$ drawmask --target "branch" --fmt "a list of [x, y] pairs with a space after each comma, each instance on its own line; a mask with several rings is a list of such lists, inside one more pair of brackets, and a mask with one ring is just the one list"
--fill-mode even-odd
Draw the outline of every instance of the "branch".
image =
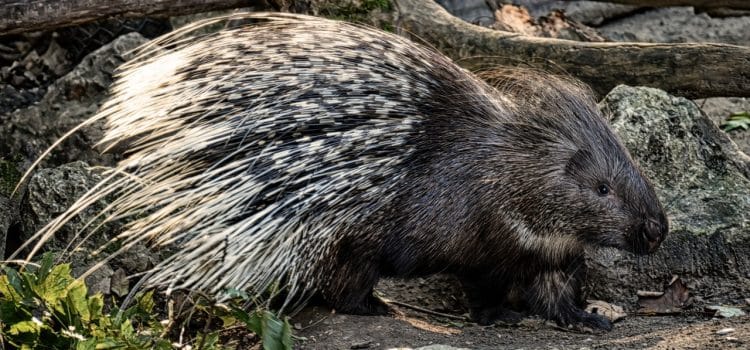
[[108, 1], [96, 0], [0, 0], [0, 35], [14, 34], [31, 31], [42, 30], [48, 30], [66, 26], [81, 24], [112, 16], [135, 17], [158, 16], [171, 16], [256, 5], [262, 1], [244, 0], [112, 0]]
[[497, 66], [526, 66], [571, 75], [587, 83], [597, 92], [603, 95], [619, 84], [656, 87], [674, 94], [692, 98], [723, 96], [750, 96], [750, 47], [719, 44], [659, 44], [637, 43], [604, 43], [582, 42], [526, 36], [514, 33], [493, 30], [473, 25], [455, 17], [431, 0], [396, 0], [399, 12], [399, 26], [418, 40], [425, 41], [451, 57], [467, 69], [485, 69]]
[[615, 3], [648, 7], [658, 7], [681, 6], [691, 6], [697, 8], [709, 9], [710, 8], [718, 8], [741, 9], [750, 10], [750, 1], [744, 0], [594, 0], [592, 1]]

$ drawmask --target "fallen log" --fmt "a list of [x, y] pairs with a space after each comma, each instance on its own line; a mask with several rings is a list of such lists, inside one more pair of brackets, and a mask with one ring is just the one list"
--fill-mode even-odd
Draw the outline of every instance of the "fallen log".
[[397, 0], [399, 15], [398, 26], [403, 34], [433, 46], [451, 57], [466, 68], [473, 70], [483, 70], [498, 66], [524, 66], [573, 76], [590, 85], [594, 91], [603, 95], [619, 84], [660, 88], [673, 94], [691, 98], [699, 98], [723, 96], [750, 96], [750, 48], [734, 45], [703, 43], [686, 43], [672, 44], [593, 42], [583, 42], [527, 36], [515, 33], [494, 30], [473, 25], [453, 16], [431, 0]]

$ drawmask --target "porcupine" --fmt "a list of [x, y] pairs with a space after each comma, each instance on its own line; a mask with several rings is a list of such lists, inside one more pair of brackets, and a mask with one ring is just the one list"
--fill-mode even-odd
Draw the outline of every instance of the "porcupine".
[[[199, 290], [216, 296], [233, 287], [261, 295], [280, 282], [286, 295], [284, 306], [298, 305], [316, 294], [341, 313], [384, 314], [389, 308], [371, 293], [379, 278], [388, 276], [413, 277], [441, 272], [455, 274], [464, 286], [473, 318], [484, 325], [507, 315], [508, 290], [517, 288], [531, 311], [564, 325], [579, 324], [608, 330], [612, 324], [601, 316], [584, 312], [577, 303], [583, 248], [588, 245], [617, 247], [645, 255], [658, 247], [668, 232], [668, 221], [652, 187], [608, 125], [586, 88], [572, 80], [531, 71], [511, 69], [491, 75], [492, 85], [461, 68], [440, 53], [393, 34], [358, 25], [300, 15], [257, 13], [208, 20], [154, 41], [121, 69], [111, 98], [87, 124], [106, 118], [108, 129], [100, 144], [105, 150], [125, 143], [127, 151], [115, 170], [64, 214], [41, 230], [32, 253], [65, 222], [102, 197], [116, 197], [101, 215], [107, 221], [133, 216], [119, 237], [123, 250], [140, 241], [176, 246], [176, 253], [155, 267], [144, 282], [146, 287]], [[203, 25], [236, 17], [257, 22], [191, 38], [184, 33]]]

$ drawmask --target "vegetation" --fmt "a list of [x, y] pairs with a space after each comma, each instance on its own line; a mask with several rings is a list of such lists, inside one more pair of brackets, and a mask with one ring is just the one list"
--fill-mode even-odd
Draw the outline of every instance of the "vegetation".
[[750, 128], [750, 112], [746, 111], [742, 112], [732, 113], [721, 125], [722, 129], [727, 132], [737, 129], [749, 130], [747, 129]]
[[[82, 281], [71, 276], [70, 264], [61, 264], [54, 267], [51, 254], [46, 254], [38, 266], [29, 265], [22, 272], [6, 266], [2, 267], [4, 274], [0, 276], [0, 349], [12, 348], [27, 349], [39, 348], [88, 350], [99, 349], [222, 349], [227, 347], [221, 344], [220, 331], [200, 332], [185, 342], [169, 339], [171, 320], [159, 318], [154, 310], [154, 295], [150, 292], [142, 294], [135, 305], [124, 310], [113, 308], [106, 313], [104, 299], [100, 293], [87, 297], [88, 289]], [[291, 328], [287, 320], [281, 320], [272, 312], [261, 309], [249, 313], [238, 307], [221, 308], [213, 306], [206, 309], [213, 315], [222, 319], [224, 328], [240, 324], [253, 332], [261, 339], [264, 349], [292, 349]]]

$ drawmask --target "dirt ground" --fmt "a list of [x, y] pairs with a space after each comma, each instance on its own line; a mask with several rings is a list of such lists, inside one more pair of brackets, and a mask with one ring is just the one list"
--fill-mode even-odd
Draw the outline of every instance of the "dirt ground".
[[[595, 333], [565, 329], [535, 317], [526, 318], [518, 324], [482, 326], [466, 321], [425, 313], [408, 307], [392, 305], [395, 312], [390, 316], [357, 316], [332, 313], [330, 309], [319, 306], [308, 307], [291, 320], [298, 338], [295, 348], [304, 349], [363, 349], [414, 348], [438, 344], [474, 349], [713, 349], [750, 349], [750, 316], [719, 319], [704, 315], [702, 311], [702, 305], [696, 305], [683, 315], [667, 316], [635, 316], [631, 314], [616, 323], [612, 331]], [[451, 284], [439, 279], [418, 280], [411, 281], [383, 281], [378, 288], [379, 293], [392, 300], [456, 316], [466, 316], [462, 312], [462, 295]], [[728, 328], [734, 330], [723, 335], [720, 331]], [[620, 305], [631, 310], [635, 305]]]
[[[694, 316], [628, 317], [617, 323], [611, 332], [594, 334], [566, 331], [535, 318], [527, 319], [516, 325], [492, 326], [484, 327], [473, 324], [462, 325], [443, 318], [432, 317], [402, 308], [403, 315], [389, 317], [383, 316], [373, 317], [332, 314], [319, 306], [308, 309], [292, 321], [300, 328], [295, 334], [303, 339], [297, 341], [296, 347], [302, 349], [375, 349], [428, 346], [434, 344], [444, 344], [460, 348], [483, 349], [700, 349], [750, 349], [750, 316], [720, 320]], [[724, 328], [734, 328], [733, 332], [723, 335], [716, 333]]]

